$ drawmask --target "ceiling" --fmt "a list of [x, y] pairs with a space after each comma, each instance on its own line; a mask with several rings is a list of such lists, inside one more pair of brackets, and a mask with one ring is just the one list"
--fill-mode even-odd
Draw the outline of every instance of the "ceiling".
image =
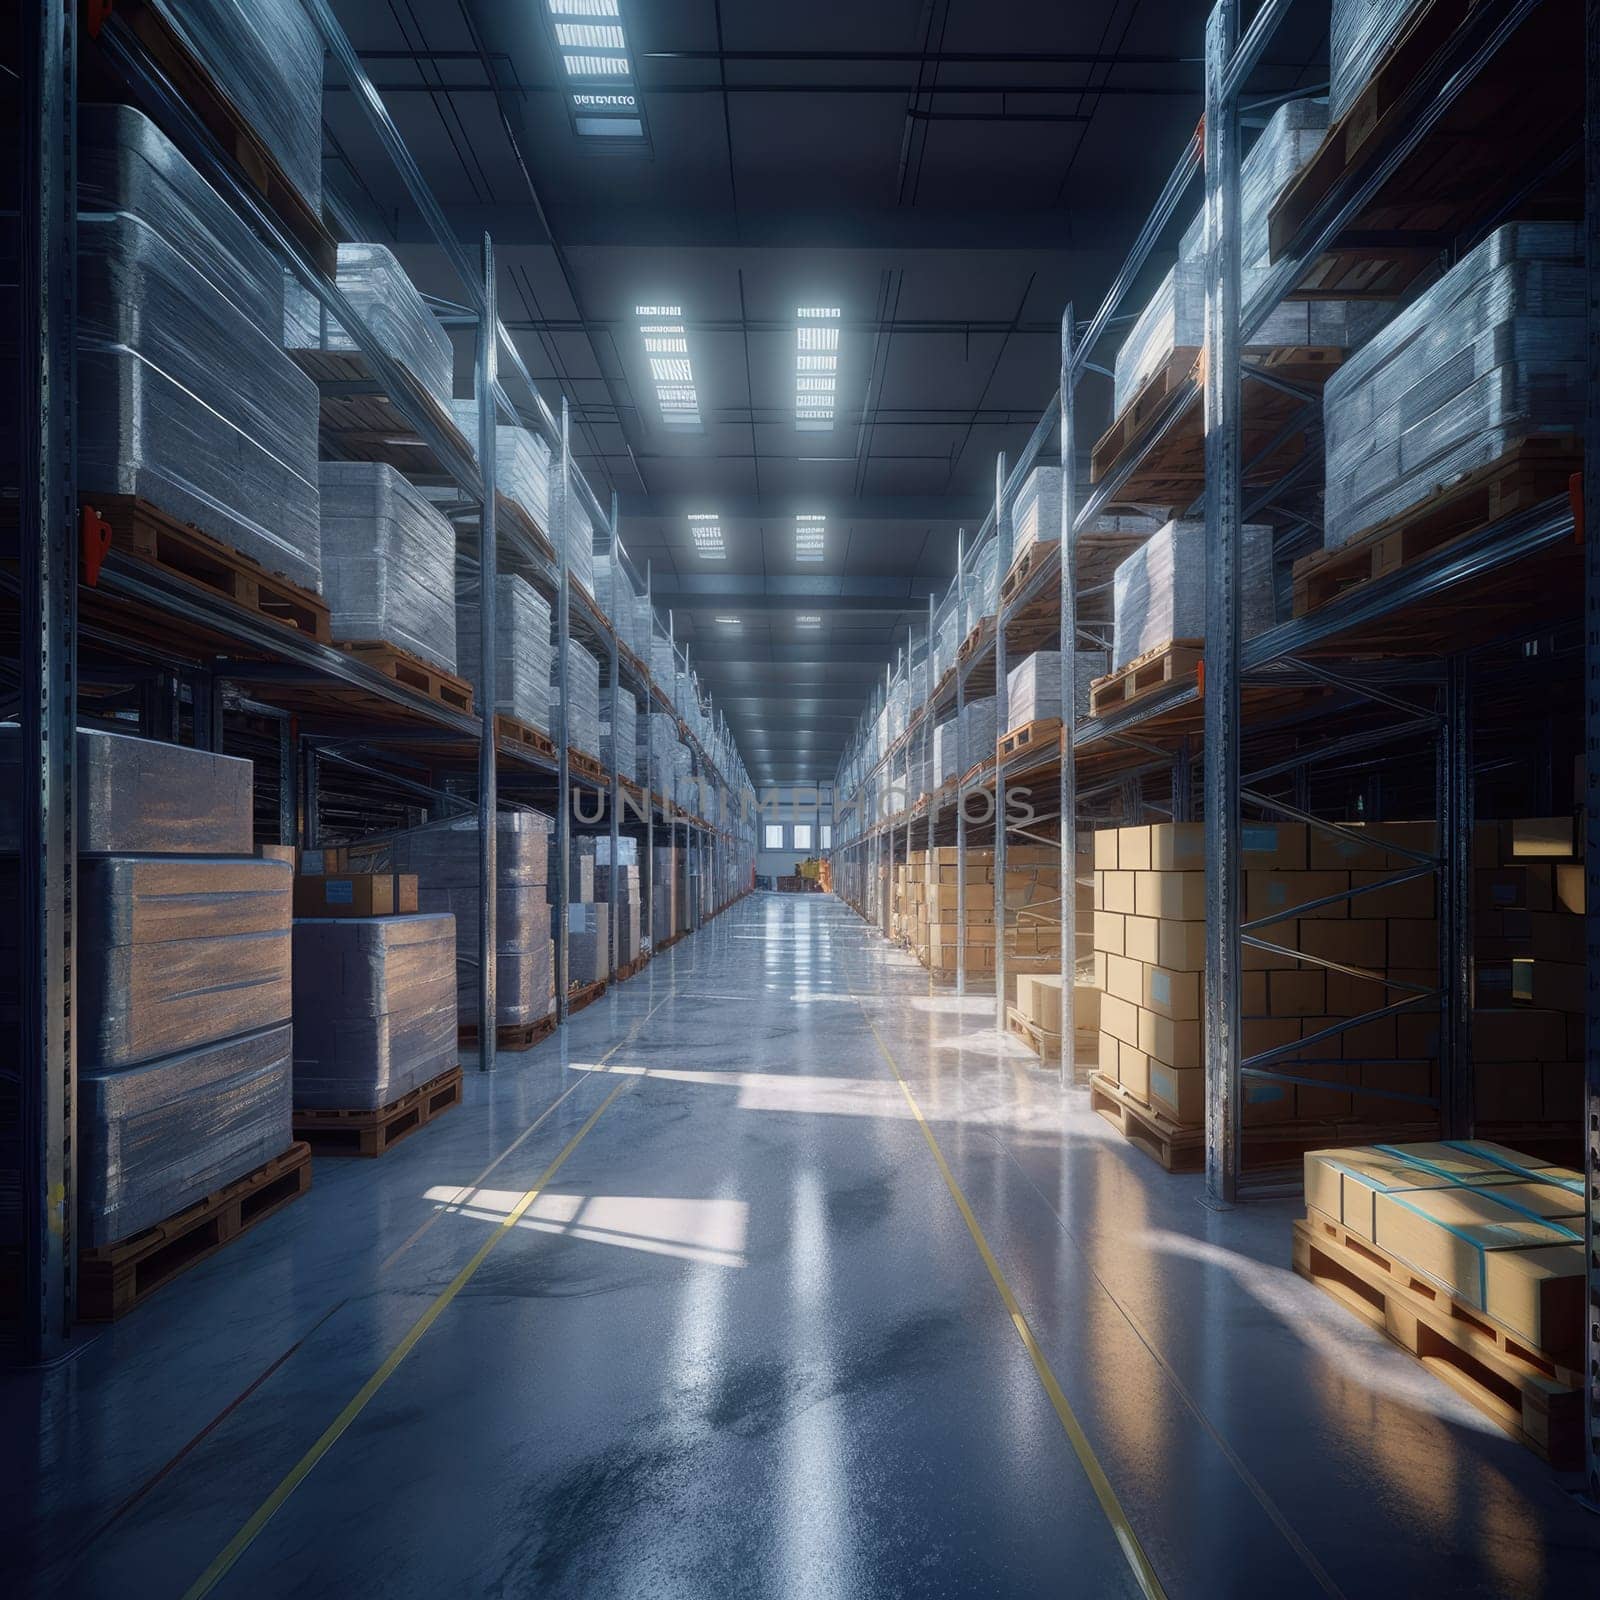
[[[644, 148], [599, 148], [575, 134], [541, 0], [334, 0], [336, 10], [450, 222], [474, 250], [484, 229], [496, 240], [500, 311], [548, 402], [572, 404], [574, 453], [602, 501], [619, 494], [624, 545], [651, 569], [658, 598], [727, 719], [757, 784], [828, 781], [870, 686], [953, 574], [958, 527], [976, 528], [992, 498], [997, 451], [1016, 456], [1057, 385], [1060, 312], [1097, 304], [1200, 115], [1205, 5], [1194, 0], [816, 0], [802, 8], [757, 0], [620, 1], [649, 133]], [[432, 293], [460, 294], [365, 117], [330, 65], [325, 114], [328, 181]], [[801, 431], [795, 423], [795, 312], [806, 303], [841, 309], [838, 410], [832, 431]], [[635, 306], [681, 305], [703, 424], [695, 433], [666, 428], [652, 386]], [[1262, 96], [1318, 86], [1325, 78], [1326, 5], [1300, 5], [1250, 84]], [[717, 513], [728, 554], [723, 562], [696, 558], [687, 513]], [[796, 514], [827, 515], [824, 561], [795, 561]], [[1103, 419], [1109, 386], [1094, 378], [1083, 392], [1087, 438]]]

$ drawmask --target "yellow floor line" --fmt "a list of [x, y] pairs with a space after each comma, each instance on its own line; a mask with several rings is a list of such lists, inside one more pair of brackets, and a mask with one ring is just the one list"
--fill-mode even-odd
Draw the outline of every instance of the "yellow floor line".
[[347, 1430], [441, 1314], [474, 1275], [497, 1244], [503, 1240], [612, 1103], [642, 1079], [632, 1076], [619, 1083], [591, 1114], [451, 1282], [425, 1310], [393, 1350], [197, 1580], [185, 1593], [184, 1600], [196, 1600], [210, 1593], [337, 1440]]
[[919, 1126], [946, 1185], [964, 1221], [1015, 1328], [1117, 1540], [1140, 1591], [1149, 1600], [1165, 1600], [1165, 1591], [1113, 1488], [1034, 1334], [990, 1247], [980, 1225], [912, 1091], [863, 1003], [855, 997], [879, 1050], [898, 1083]]

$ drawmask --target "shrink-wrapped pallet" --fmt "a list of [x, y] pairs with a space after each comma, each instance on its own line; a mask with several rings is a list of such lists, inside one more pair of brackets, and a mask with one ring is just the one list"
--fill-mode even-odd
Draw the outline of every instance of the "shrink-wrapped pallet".
[[79, 1063], [75, 1161], [81, 1246], [94, 1247], [119, 1242], [171, 1216], [285, 1152], [291, 1144], [291, 1027], [285, 1022], [112, 1071]]
[[317, 472], [317, 391], [271, 338], [183, 253], [150, 224], [126, 213], [83, 216], [78, 225], [78, 486], [82, 492], [135, 495], [310, 590], [321, 584]]
[[1581, 435], [1584, 411], [1585, 280], [1581, 229], [1569, 223], [1512, 223], [1496, 230], [1333, 374], [1325, 388], [1324, 406], [1328, 488], [1324, 507], [1325, 547], [1336, 548], [1531, 437]]
[[364, 462], [323, 462], [319, 470], [322, 500], [322, 537], [327, 567], [326, 591], [334, 637], [342, 642], [381, 641], [403, 650], [449, 674], [456, 671], [456, 618], [454, 602], [455, 531], [421, 492], [387, 464]]
[[329, 1109], [378, 1109], [454, 1067], [457, 1061], [457, 994], [455, 920], [451, 914], [435, 912], [371, 918], [296, 919], [293, 930], [294, 1046], [293, 1096], [296, 1107]]
[[[380, 349], [398, 363], [447, 413], [452, 403], [453, 351], [446, 333], [390, 250], [380, 244], [342, 243], [337, 248], [336, 283]], [[356, 340], [298, 278], [285, 273], [282, 341], [286, 349], [352, 353], [360, 349]]]
[[[567, 708], [567, 740], [570, 747], [597, 758], [600, 750], [600, 695], [598, 662], [582, 647], [569, 641], [566, 680]], [[554, 660], [552, 666], [552, 691], [556, 689]]]
[[260, 139], [315, 217], [322, 207], [322, 103], [324, 40], [300, 0], [151, 0], [249, 129]]
[[974, 559], [965, 579], [962, 636], [964, 640], [983, 620], [996, 614], [1000, 578], [998, 541], [991, 536], [985, 543]]
[[636, 960], [640, 953], [641, 913], [640, 869], [635, 862], [615, 867], [597, 863], [595, 888], [597, 901], [607, 905], [610, 923], [617, 930], [617, 960], [620, 967]]
[[956, 778], [963, 769], [959, 766], [958, 735], [958, 723], [955, 716], [935, 725], [933, 747], [933, 773], [937, 786]]
[[[551, 819], [529, 810], [498, 813], [496, 843], [497, 1020], [502, 1026], [522, 1025], [540, 1021], [553, 1006], [549, 911], [546, 896]], [[418, 875], [418, 908], [425, 912], [451, 912], [456, 918], [457, 1002], [460, 1019], [474, 1024], [477, 1019], [480, 968], [478, 827], [476, 815], [434, 822], [390, 837], [387, 864], [395, 871]]]
[[657, 792], [670, 795], [672, 791], [671, 780], [678, 772], [687, 752], [679, 741], [677, 719], [666, 712], [650, 712], [647, 733], [650, 750], [652, 784]]
[[77, 978], [75, 1032], [80, 1067], [108, 1071], [284, 1021], [290, 1017], [290, 928], [293, 870], [287, 862], [249, 858], [104, 856], [81, 860], [75, 886]]
[[[251, 761], [124, 735], [79, 728], [76, 739], [73, 835], [77, 855], [139, 854], [244, 855], [252, 852], [253, 767]], [[22, 786], [20, 729], [0, 726], [0, 857], [20, 851]]]
[[575, 481], [564, 488], [559, 466], [551, 475], [550, 496], [550, 529], [559, 553], [560, 541], [564, 539], [569, 577], [593, 597], [594, 589], [593, 523]]
[[594, 554], [593, 566], [596, 591], [594, 596], [604, 613], [611, 621], [621, 643], [638, 656], [645, 657], [647, 633], [641, 631], [641, 616], [645, 614], [642, 597], [635, 595], [631, 579], [621, 561], [613, 562], [606, 551]]
[[[498, 574], [496, 580], [496, 679], [493, 703], [497, 711], [548, 734], [551, 728], [551, 611], [543, 596], [517, 574]], [[475, 597], [458, 601], [456, 608], [456, 652], [460, 675], [474, 684], [481, 705], [483, 688], [480, 679], [480, 611]]]
[[[1205, 521], [1198, 519], [1181, 519], [1170, 522], [1118, 565], [1113, 576], [1114, 636], [1111, 670], [1119, 670], [1144, 654], [1183, 639], [1204, 640], [1206, 579]], [[1274, 620], [1272, 527], [1245, 523], [1240, 538], [1239, 591], [1241, 637], [1247, 639], [1271, 626]]]
[[605, 979], [609, 974], [609, 909], [604, 903], [585, 902], [570, 904], [567, 908], [567, 952], [569, 985], [586, 985]]
[[[1007, 673], [1007, 721], [1009, 729], [1017, 729], [1032, 721], [1061, 717], [1061, 657], [1059, 651], [1038, 651], [1026, 657]], [[1108, 672], [1108, 653], [1102, 650], [1076, 651], [1074, 678], [1074, 721], [1082, 720], [1089, 715], [1090, 683]]]
[[600, 756], [607, 768], [632, 781], [638, 781], [637, 742], [638, 737], [636, 700], [631, 692], [619, 688], [616, 699], [616, 719], [613, 723], [610, 691], [608, 687], [601, 695]]
[[1422, 0], [1332, 0], [1329, 23], [1330, 112], [1333, 119], [1344, 115], [1399, 37], [1402, 28]]
[[[513, 502], [552, 539], [550, 449], [543, 439], [522, 426], [497, 422], [495, 464], [497, 494]], [[478, 409], [476, 399], [453, 399], [450, 406], [457, 426], [468, 440], [476, 460], [479, 454]]]
[[982, 697], [967, 702], [961, 710], [963, 755], [967, 769], [995, 758], [997, 743], [997, 710], [995, 697]]
[[157, 126], [131, 105], [85, 104], [78, 109], [78, 202], [80, 217], [127, 212], [155, 231], [214, 288], [270, 340], [277, 341], [283, 322], [283, 275], [277, 259]]
[[1045, 466], [1035, 468], [1019, 490], [1012, 507], [1013, 561], [1036, 542], [1059, 541], [1061, 530], [1061, 472], [1059, 467]]

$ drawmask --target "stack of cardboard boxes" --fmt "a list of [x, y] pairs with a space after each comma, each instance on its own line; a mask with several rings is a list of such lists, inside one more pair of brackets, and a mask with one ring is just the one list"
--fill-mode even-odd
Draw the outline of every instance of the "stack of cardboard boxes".
[[1479, 823], [1475, 833], [1472, 899], [1476, 972], [1472, 1034], [1476, 1123], [1502, 1129], [1548, 1125], [1571, 1137], [1582, 1125], [1585, 989], [1584, 874], [1581, 830], [1572, 816]]
[[[1338, 1022], [1391, 1004], [1400, 992], [1386, 987], [1380, 976], [1430, 989], [1436, 983], [1438, 940], [1431, 873], [1344, 899], [1350, 890], [1381, 882], [1412, 863], [1383, 846], [1383, 838], [1423, 854], [1432, 850], [1433, 824], [1388, 823], [1370, 830], [1371, 842], [1338, 837], [1300, 825], [1247, 823], [1242, 828], [1245, 920], [1256, 922], [1280, 910], [1294, 913], [1255, 931], [1278, 951], [1242, 946], [1241, 1047], [1244, 1058], [1306, 1038], [1306, 1049], [1271, 1065], [1297, 1077], [1327, 1080], [1329, 1087], [1245, 1080], [1243, 1125], [1360, 1119], [1387, 1125], [1419, 1119], [1393, 1101], [1352, 1092], [1352, 1086], [1427, 1096], [1437, 1090], [1437, 1012], [1427, 1009], [1332, 1032]], [[1204, 1085], [1202, 1040], [1205, 900], [1203, 824], [1185, 823], [1102, 830], [1096, 834], [1095, 946], [1098, 978], [1104, 989], [1100, 1070], [1133, 1097], [1187, 1126], [1203, 1122]], [[1367, 977], [1299, 961], [1296, 951], [1379, 976]]]

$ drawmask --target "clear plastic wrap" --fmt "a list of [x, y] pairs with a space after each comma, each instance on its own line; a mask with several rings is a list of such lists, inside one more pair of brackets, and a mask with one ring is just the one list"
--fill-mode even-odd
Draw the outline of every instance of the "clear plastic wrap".
[[1541, 434], [1582, 434], [1584, 400], [1585, 284], [1581, 234], [1573, 223], [1503, 225], [1437, 282], [1329, 379], [1324, 402], [1327, 471], [1324, 546], [1335, 549], [1465, 473], [1487, 464], [1522, 440]]
[[[519, 506], [538, 528], [549, 533], [551, 528], [551, 494], [550, 449], [543, 439], [523, 427], [500, 423], [496, 427], [495, 469], [497, 493]], [[478, 409], [476, 399], [451, 399], [450, 407], [457, 426], [469, 442], [474, 458], [478, 458]]]
[[291, 1030], [287, 1020], [272, 1026], [113, 1071], [79, 1065], [75, 1150], [80, 1244], [91, 1248], [121, 1241], [173, 1215], [286, 1151], [292, 1142]]
[[293, 932], [294, 1049], [293, 1096], [296, 1107], [376, 1110], [453, 1067], [458, 1059], [455, 919], [449, 914], [421, 913], [377, 918], [295, 920]]
[[[1144, 654], [1183, 639], [1205, 638], [1205, 522], [1200, 519], [1182, 519], [1170, 522], [1118, 565], [1113, 576], [1114, 640], [1111, 670], [1119, 670]], [[1273, 577], [1273, 530], [1268, 525], [1246, 524], [1241, 529], [1239, 582], [1241, 637], [1247, 639], [1271, 626], [1275, 620]]]
[[1000, 578], [998, 541], [991, 537], [977, 554], [964, 583], [964, 619], [961, 631], [963, 639], [979, 626], [981, 621], [996, 614]]
[[111, 1070], [287, 1020], [291, 1014], [289, 937], [293, 872], [287, 862], [250, 858], [105, 856], [81, 860], [76, 882], [77, 1046], [80, 1066], [93, 1070]]
[[1398, 37], [1403, 25], [1421, 0], [1332, 0], [1329, 25], [1330, 109], [1332, 117], [1339, 118], [1350, 107]]
[[614, 729], [611, 717], [611, 698], [609, 687], [601, 695], [600, 756], [606, 767], [633, 781], [638, 781], [637, 744], [637, 704], [633, 693], [619, 688], [617, 696], [617, 717]]
[[[624, 965], [637, 958], [641, 950], [641, 906], [640, 869], [637, 864], [630, 863], [613, 868], [605, 864], [597, 864], [595, 871], [595, 888], [596, 900], [606, 905], [617, 929], [619, 965]], [[610, 842], [603, 839], [598, 842], [603, 845]], [[618, 841], [631, 844], [635, 841]]]
[[[546, 897], [551, 819], [528, 811], [501, 811], [497, 818], [496, 873], [497, 947], [497, 1018], [504, 1025], [528, 1024], [545, 1017], [553, 1005], [549, 910]], [[419, 910], [452, 913], [456, 918], [457, 1002], [461, 1019], [476, 1023], [480, 964], [478, 909], [480, 903], [477, 817], [451, 818], [393, 835], [387, 842], [388, 864], [392, 870], [417, 874]]]
[[[598, 662], [582, 647], [569, 641], [567, 669], [567, 739], [571, 747], [598, 758], [600, 747], [600, 683]], [[555, 665], [552, 661], [552, 687], [554, 693], [554, 677]]]
[[321, 586], [317, 472], [318, 392], [277, 345], [154, 227], [126, 213], [82, 217], [79, 222], [78, 479], [83, 492], [137, 495], [310, 590]]
[[455, 534], [452, 527], [419, 490], [386, 463], [323, 462], [319, 470], [322, 504], [322, 538], [326, 561], [326, 588], [334, 637], [344, 642], [383, 640], [450, 674], [456, 672], [456, 615], [454, 602]]
[[559, 468], [550, 474], [550, 526], [552, 541], [565, 540], [569, 579], [578, 583], [592, 598], [594, 594], [594, 578], [593, 523], [587, 510], [575, 487], [570, 494], [564, 493]]
[[[1038, 651], [1026, 657], [1007, 673], [1007, 720], [1009, 729], [1017, 729], [1034, 720], [1061, 717], [1060, 651]], [[1102, 650], [1076, 651], [1074, 682], [1074, 721], [1083, 720], [1089, 714], [1090, 684], [1109, 670], [1109, 654]]]
[[1059, 542], [1061, 530], [1061, 472], [1059, 467], [1043, 466], [1034, 469], [1019, 490], [1012, 507], [1013, 560], [1035, 542]]
[[322, 205], [322, 106], [324, 42], [299, 0], [151, 0], [154, 5], [273, 156], [313, 214], [320, 216]]
[[567, 909], [568, 980], [570, 984], [584, 985], [607, 978], [609, 966], [609, 921], [608, 908], [604, 903], [572, 903]]
[[[550, 607], [542, 596], [517, 574], [498, 574], [496, 581], [496, 679], [494, 704], [497, 711], [548, 734], [551, 728], [551, 676], [552, 654]], [[479, 651], [480, 611], [475, 598], [456, 602], [456, 653], [460, 675], [470, 680], [481, 695]]]
[[670, 795], [672, 791], [672, 779], [680, 771], [680, 763], [688, 754], [679, 741], [677, 719], [668, 713], [650, 712], [647, 733], [650, 745], [652, 782], [656, 792]]
[[[77, 730], [73, 837], [78, 855], [129, 854], [248, 855], [253, 849], [253, 766], [251, 761], [128, 736], [83, 729]], [[0, 727], [0, 855], [13, 855], [20, 849], [21, 737], [18, 727]]]
[[956, 718], [952, 717], [935, 725], [933, 744], [933, 773], [937, 786], [958, 777], [958, 727]]
[[[410, 373], [446, 412], [451, 408], [454, 358], [450, 339], [390, 250], [380, 244], [340, 243], [337, 250], [336, 284], [375, 338], [379, 347]], [[353, 353], [358, 347], [355, 340], [298, 277], [284, 273], [282, 339], [285, 349]]]
[[996, 752], [998, 738], [996, 701], [994, 697], [984, 697], [966, 702], [961, 712], [962, 724], [963, 755], [968, 769], [993, 758]]
[[[1114, 362], [1114, 414], [1121, 415], [1148, 379], [1181, 348], [1198, 352], [1204, 341], [1205, 267], [1203, 260], [1180, 261], [1170, 271], [1129, 332]], [[1288, 301], [1277, 306], [1243, 348], [1246, 352], [1305, 347], [1351, 348], [1360, 345], [1390, 316], [1391, 303], [1375, 301]]]
[[267, 338], [276, 341], [283, 322], [283, 281], [278, 260], [154, 123], [132, 106], [88, 104], [79, 110], [78, 199], [80, 216], [128, 212], [157, 233]]

